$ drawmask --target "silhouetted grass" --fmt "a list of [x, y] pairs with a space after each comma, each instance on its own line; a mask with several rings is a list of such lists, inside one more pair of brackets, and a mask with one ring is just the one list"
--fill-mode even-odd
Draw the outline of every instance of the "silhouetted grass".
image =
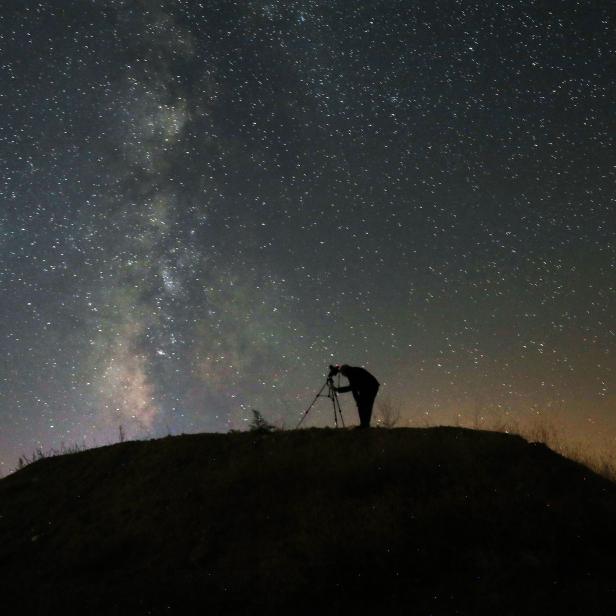
[[530, 420], [515, 420], [510, 417], [496, 417], [488, 418], [490, 414], [486, 413], [484, 419], [473, 423], [472, 428], [493, 431], [522, 436], [526, 440], [532, 443], [543, 443], [554, 451], [568, 458], [584, 465], [611, 481], [616, 481], [616, 452], [612, 446], [605, 446], [601, 447], [596, 443], [583, 442], [575, 439], [554, 417], [550, 418], [543, 415], [537, 415]]
[[149, 442], [129, 442], [39, 461], [0, 481], [0, 572], [3, 606], [29, 614], [70, 613], [74, 605], [86, 614], [257, 614], [268, 613], [521, 614], [608, 614], [614, 598], [612, 555], [616, 542], [616, 487], [582, 466], [517, 436], [458, 428], [417, 429], [263, 431], [171, 437]]
[[84, 451], [86, 448], [86, 444], [79, 444], [65, 445], [64, 443], [58, 448], [54, 448], [44, 449], [40, 447], [33, 451], [31, 455], [23, 454], [18, 459], [17, 470], [21, 470], [26, 466], [42, 459]]

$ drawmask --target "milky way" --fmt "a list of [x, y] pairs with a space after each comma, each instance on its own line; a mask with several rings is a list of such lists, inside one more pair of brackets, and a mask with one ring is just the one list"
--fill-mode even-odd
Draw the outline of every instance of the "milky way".
[[[456, 421], [470, 417], [556, 415], [572, 430], [616, 436], [613, 350], [616, 330], [614, 205], [616, 105], [614, 15], [612, 1], [482, 3], [455, 1], [429, 2], [180, 2], [97, 1], [31, 2], [9, 2], [0, 15], [0, 467], [7, 473], [21, 453], [76, 443], [102, 444], [116, 438], [120, 425], [130, 438], [244, 427], [253, 407], [275, 422], [293, 426], [322, 383], [330, 361], [364, 365], [382, 381], [382, 393], [402, 409], [402, 423]], [[311, 425], [326, 425], [332, 418], [317, 409]], [[349, 421], [356, 421], [352, 405], [345, 399]]]

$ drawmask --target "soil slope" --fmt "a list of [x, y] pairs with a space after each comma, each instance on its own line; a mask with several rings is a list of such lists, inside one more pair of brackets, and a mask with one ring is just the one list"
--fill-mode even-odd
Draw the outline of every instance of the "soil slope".
[[305, 430], [288, 432], [185, 435], [144, 442], [128, 442], [78, 453], [41, 460], [0, 481], [0, 604], [22, 614], [256, 614], [269, 613], [410, 614], [613, 614], [615, 606], [616, 486], [585, 468], [521, 437], [455, 428], [380, 430]]

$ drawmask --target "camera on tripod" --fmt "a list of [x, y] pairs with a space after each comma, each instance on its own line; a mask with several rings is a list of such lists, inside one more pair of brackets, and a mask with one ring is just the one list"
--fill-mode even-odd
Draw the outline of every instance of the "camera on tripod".
[[329, 365], [329, 371], [327, 379], [328, 381], [332, 381], [334, 376], [335, 376], [340, 372], [339, 367], [340, 366]]
[[[323, 397], [327, 397], [332, 401], [335, 427], [338, 427], [338, 419], [344, 428], [344, 421], [342, 415], [342, 410], [338, 399], [336, 386], [334, 386], [333, 377], [340, 372], [339, 366], [329, 365], [329, 372], [325, 383], [316, 395], [314, 399], [302, 416], [296, 427], [296, 429], [300, 427], [306, 417], [318, 398]], [[323, 393], [327, 387], [327, 394]]]

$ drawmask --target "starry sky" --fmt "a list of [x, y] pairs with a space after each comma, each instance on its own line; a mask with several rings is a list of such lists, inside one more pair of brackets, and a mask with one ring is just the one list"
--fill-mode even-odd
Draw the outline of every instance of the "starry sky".
[[[23, 453], [80, 443], [91, 446], [116, 440], [120, 425], [129, 438], [244, 428], [255, 407], [269, 420], [293, 427], [323, 383], [329, 362], [364, 365], [382, 382], [381, 393], [402, 411], [402, 426], [497, 417], [554, 416], [572, 433], [616, 440], [615, 335], [616, 18], [612, 0], [479, 2], [458, 0], [348, 2], [340, 0], [268, 1], [8, 0], [0, 13], [0, 466], [5, 474]], [[307, 425], [331, 425], [330, 407], [317, 405]], [[348, 423], [357, 422], [352, 400], [341, 397]]]

